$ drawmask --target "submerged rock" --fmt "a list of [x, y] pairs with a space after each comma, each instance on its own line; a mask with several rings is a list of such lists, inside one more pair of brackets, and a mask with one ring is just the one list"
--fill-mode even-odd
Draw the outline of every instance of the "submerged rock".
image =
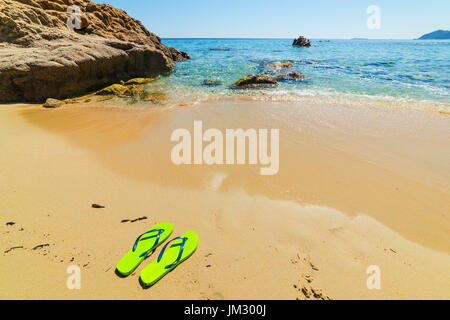
[[278, 86], [278, 82], [275, 77], [268, 75], [254, 74], [250, 74], [239, 80], [233, 85], [240, 88], [255, 87], [274, 86]]
[[91, 100], [98, 101], [105, 101], [109, 96], [111, 100], [114, 97], [112, 96], [103, 95], [96, 97], [96, 93], [90, 94], [78, 97], [72, 98], [67, 99], [63, 100], [65, 104], [70, 104], [87, 103], [93, 101]]
[[63, 103], [65, 102], [56, 99], [50, 98], [49, 97], [43, 105], [44, 108], [58, 108], [65, 104]]
[[289, 61], [286, 61], [282, 62], [272, 62], [266, 65], [265, 69], [273, 72], [276, 72], [280, 70], [293, 68], [293, 63]]
[[96, 95], [113, 95], [118, 96], [122, 95], [128, 90], [127, 86], [120, 84], [114, 84], [107, 87], [96, 92]]
[[[42, 101], [48, 97], [63, 98], [82, 94], [93, 88], [119, 82], [122, 78], [147, 77], [170, 73], [175, 67], [174, 62], [190, 58], [187, 54], [176, 49], [163, 45], [160, 38], [147, 30], [139, 21], [128, 16], [126, 12], [106, 4], [98, 4], [88, 0], [0, 0], [0, 102]], [[81, 10], [81, 29], [73, 31], [66, 26], [69, 15], [67, 11], [69, 5], [77, 5]]]
[[293, 45], [293, 46], [302, 47], [311, 47], [311, 41], [302, 36], [298, 37], [300, 38], [294, 40]]
[[306, 77], [302, 74], [298, 72], [294, 71], [295, 72], [286, 72], [280, 73], [276, 75], [276, 79], [282, 81], [290, 80], [297, 81], [305, 81], [306, 79]]
[[201, 83], [205, 86], [209, 86], [213, 87], [214, 86], [218, 86], [223, 85], [223, 82], [219, 80], [205, 80]]
[[273, 75], [276, 80], [281, 81], [303, 81], [307, 78], [302, 74], [296, 71], [293, 63], [289, 61], [282, 61], [280, 62], [272, 62], [264, 64], [263, 72], [267, 74]]

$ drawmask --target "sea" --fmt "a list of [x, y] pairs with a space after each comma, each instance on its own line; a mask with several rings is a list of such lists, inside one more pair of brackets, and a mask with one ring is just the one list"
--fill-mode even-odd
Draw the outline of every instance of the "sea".
[[[188, 53], [193, 58], [187, 61], [177, 62], [175, 71], [169, 76], [160, 77], [152, 86], [152, 90], [170, 92], [172, 101], [177, 103], [190, 102], [198, 102], [214, 99], [226, 99], [241, 98], [265, 101], [285, 101], [300, 102], [306, 99], [315, 101], [367, 103], [379, 102], [386, 105], [450, 111], [450, 40], [373, 40], [357, 39], [351, 40], [311, 39], [312, 47], [304, 48], [291, 46], [294, 39], [178, 39], [162, 39], [163, 43]], [[289, 71], [301, 72], [305, 77], [303, 81], [287, 80], [280, 81], [278, 86], [253, 89], [237, 89], [233, 84], [246, 75], [255, 73], [276, 75], [270, 66], [279, 62], [292, 62]]]

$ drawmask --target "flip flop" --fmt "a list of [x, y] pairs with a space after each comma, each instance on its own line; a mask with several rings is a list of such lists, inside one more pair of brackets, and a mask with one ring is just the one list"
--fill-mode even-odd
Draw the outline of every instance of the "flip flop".
[[141, 282], [148, 287], [152, 286], [183, 262], [193, 255], [198, 246], [198, 237], [195, 231], [188, 231], [180, 237], [173, 239], [166, 244], [162, 250], [157, 260], [154, 261], [142, 270], [140, 276]]
[[117, 271], [123, 276], [127, 276], [134, 272], [137, 267], [145, 260], [145, 258], [165, 241], [169, 238], [173, 231], [173, 225], [168, 223], [163, 223], [156, 225], [151, 229], [137, 238], [131, 251], [128, 252], [118, 263], [116, 267]]

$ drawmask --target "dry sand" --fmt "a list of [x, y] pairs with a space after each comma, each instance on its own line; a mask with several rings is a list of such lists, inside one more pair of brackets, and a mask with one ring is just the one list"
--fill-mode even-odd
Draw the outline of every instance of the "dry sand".
[[[40, 106], [24, 105], [0, 106], [0, 298], [41, 299], [294, 299], [318, 298], [347, 299], [450, 299], [450, 129], [448, 115], [401, 109], [348, 106], [224, 101], [171, 109], [152, 108], [142, 109], [74, 105], [55, 110], [44, 110]], [[193, 120], [203, 120], [205, 128], [280, 128], [280, 173], [272, 177], [259, 176], [259, 166], [174, 166], [170, 160], [170, 135], [175, 128], [193, 128]], [[147, 261], [130, 278], [120, 279], [114, 273], [115, 264], [131, 247], [136, 237], [158, 222], [172, 222], [175, 227], [174, 236], [191, 229], [198, 231], [201, 245], [195, 255], [152, 288], [144, 291], [138, 283], [139, 272]], [[68, 290], [66, 268], [77, 264], [82, 270], [82, 290]], [[371, 264], [381, 267], [381, 290], [368, 290], [366, 269]], [[92, 209], [92, 203], [104, 204], [106, 209]], [[148, 217], [133, 223], [120, 221]], [[50, 245], [32, 250], [41, 243]]]

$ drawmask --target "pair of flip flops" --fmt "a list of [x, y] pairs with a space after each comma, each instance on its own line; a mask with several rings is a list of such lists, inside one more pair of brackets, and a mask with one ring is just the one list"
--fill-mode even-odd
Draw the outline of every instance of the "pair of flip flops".
[[[157, 259], [152, 262], [140, 272], [140, 279], [143, 284], [148, 287], [152, 286], [183, 262], [193, 255], [198, 246], [198, 235], [193, 231], [188, 231], [181, 236], [170, 240], [162, 249]], [[163, 243], [169, 238], [173, 231], [173, 225], [169, 223], [161, 223], [153, 227], [148, 231], [137, 238], [132, 248], [118, 263], [116, 267], [118, 273], [125, 277], [133, 273], [142, 262]]]

